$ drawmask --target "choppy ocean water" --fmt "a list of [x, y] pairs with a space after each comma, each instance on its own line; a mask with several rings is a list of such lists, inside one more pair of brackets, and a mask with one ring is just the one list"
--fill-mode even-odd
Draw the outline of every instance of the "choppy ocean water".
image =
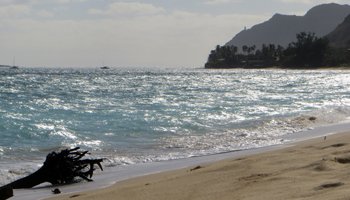
[[106, 158], [104, 165], [108, 167], [191, 157], [260, 147], [283, 143], [284, 136], [321, 126], [347, 121], [350, 116], [350, 71], [344, 70], [235, 70], [176, 69], [113, 69], [109, 70], [91, 69], [32, 69], [26, 68], [14, 70], [0, 68], [0, 185], [36, 170], [42, 163], [47, 153], [59, 149], [79, 146], [84, 149], [90, 150], [93, 156]]

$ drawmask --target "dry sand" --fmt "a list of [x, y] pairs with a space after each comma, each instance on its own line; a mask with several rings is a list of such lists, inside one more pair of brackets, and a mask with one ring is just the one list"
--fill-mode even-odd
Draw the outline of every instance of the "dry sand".
[[350, 200], [350, 132], [328, 136], [299, 143], [293, 146], [282, 149], [236, 159], [226, 160], [206, 165], [200, 166], [147, 176], [121, 182], [105, 189], [58, 196], [51, 199], [90, 200], [120, 199], [131, 200], [206, 200], [259, 200], [263, 199], [270, 200], [304, 199], [345, 200]]

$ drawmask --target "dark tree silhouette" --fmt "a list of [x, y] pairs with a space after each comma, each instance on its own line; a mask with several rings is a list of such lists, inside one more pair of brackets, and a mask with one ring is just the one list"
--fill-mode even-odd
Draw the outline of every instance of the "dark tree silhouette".
[[285, 50], [281, 45], [269, 44], [263, 44], [258, 50], [255, 45], [251, 46], [243, 45], [240, 53], [236, 46], [217, 46], [215, 50], [212, 50], [205, 65], [206, 68], [258, 68], [267, 67], [300, 68], [313, 68], [325, 66], [334, 66], [345, 65], [349, 66], [350, 62], [350, 49], [344, 48], [343, 49], [339, 48], [330, 47], [328, 40], [329, 39], [316, 37], [314, 33], [302, 32], [296, 35], [296, 42], [291, 42]]
[[287, 65], [299, 67], [315, 67], [323, 65], [325, 62], [326, 54], [328, 53], [329, 45], [328, 40], [324, 38], [320, 38], [316, 37], [314, 33], [300, 32], [302, 33], [297, 34], [297, 41], [290, 44], [285, 53], [285, 55], [288, 59], [286, 63]]

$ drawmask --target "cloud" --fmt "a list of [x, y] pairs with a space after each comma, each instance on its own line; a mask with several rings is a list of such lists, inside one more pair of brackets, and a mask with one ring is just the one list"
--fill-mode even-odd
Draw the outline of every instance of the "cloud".
[[1, 0], [0, 3], [0, 5], [36, 5], [44, 4], [49, 5], [66, 4], [71, 3], [75, 3], [86, 2], [90, 0], [49, 0], [51, 1], [45, 0]]
[[[71, 2], [76, 3], [90, 0], [2, 0], [0, 4], [0, 42], [3, 48], [0, 49], [0, 64], [7, 64], [13, 61], [6, 61], [16, 55], [18, 65], [35, 66], [97, 66], [103, 63], [113, 66], [202, 66], [206, 60], [209, 52], [218, 44], [223, 44], [229, 40], [246, 26], [251, 26], [265, 20], [271, 16], [240, 14], [209, 14], [198, 11], [182, 11], [158, 6], [153, 4], [130, 1], [116, 2], [107, 5], [103, 4], [97, 4], [94, 0], [92, 5], [98, 5], [87, 10], [85, 6], [76, 13], [72, 14], [70, 9], [62, 15], [63, 10], [70, 6]], [[53, 5], [59, 5], [59, 13]], [[212, 0], [211, 4], [221, 2]], [[78, 7], [78, 3], [71, 7]], [[205, 1], [210, 4], [209, 0]]]
[[165, 13], [165, 9], [161, 7], [157, 7], [151, 4], [148, 4], [136, 2], [117, 2], [110, 4], [106, 10], [94, 9], [90, 9], [88, 12], [89, 14], [98, 15], [112, 16], [123, 15], [152, 15], [161, 13]]
[[[328, 0], [281, 0], [282, 2], [289, 3], [306, 4], [313, 4], [318, 5], [316, 4], [330, 3], [330, 1]], [[341, 3], [339, 4], [344, 3], [348, 3], [348, 0], [334, 0], [331, 2], [336, 3]]]
[[38, 16], [42, 18], [51, 18], [55, 16], [56, 15], [52, 12], [45, 10], [41, 10], [37, 12], [37, 16]]
[[[0, 42], [4, 48], [0, 48], [0, 58], [1, 62], [16, 55], [18, 65], [37, 66], [99, 66], [102, 62], [112, 66], [182, 66], [199, 67], [203, 65], [207, 58], [209, 52], [218, 44], [223, 44], [229, 40], [245, 26], [251, 26], [268, 18], [264, 16], [254, 15], [238, 15], [234, 14], [224, 15], [216, 15], [188, 12], [174, 11], [174, 12], [128, 18], [108, 18], [77, 20], [61, 20], [55, 19], [47, 20], [23, 19], [3, 21], [0, 28]], [[14, 30], [10, 35], [4, 30]]]
[[22, 0], [24, 1], [18, 0], [2, 0], [1, 2], [0, 0], [0, 5], [6, 5], [21, 4], [27, 4], [28, 2], [28, 0]]
[[28, 6], [24, 5], [20, 5], [14, 4], [15, 5], [10, 5], [0, 6], [0, 18], [17, 18], [27, 16], [31, 13], [31, 8]]
[[[89, 0], [51, 0], [51, 2], [55, 2], [59, 4], [63, 4], [72, 3], [79, 2], [77, 3], [81, 2], [85, 2]], [[43, 1], [48, 1], [46, 0], [40, 0]], [[34, 0], [37, 1], [41, 1], [39, 0]]]
[[212, 5], [224, 4], [229, 3], [238, 3], [243, 1], [241, 0], [207, 0], [205, 3], [205, 4]]

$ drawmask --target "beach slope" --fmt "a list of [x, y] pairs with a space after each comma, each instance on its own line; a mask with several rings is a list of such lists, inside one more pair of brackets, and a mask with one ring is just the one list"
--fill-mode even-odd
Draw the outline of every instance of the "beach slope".
[[62, 200], [71, 199], [77, 200], [108, 199], [158, 200], [160, 199], [175, 200], [197, 200], [211, 199], [230, 200], [235, 199], [239, 200], [276, 199], [316, 199], [314, 200], [327, 199], [350, 199], [350, 133], [341, 133], [298, 143], [286, 148], [263, 153], [236, 159], [230, 159], [205, 165], [195, 166], [189, 168], [137, 178], [121, 182], [107, 188], [98, 190], [58, 196], [50, 199]]

